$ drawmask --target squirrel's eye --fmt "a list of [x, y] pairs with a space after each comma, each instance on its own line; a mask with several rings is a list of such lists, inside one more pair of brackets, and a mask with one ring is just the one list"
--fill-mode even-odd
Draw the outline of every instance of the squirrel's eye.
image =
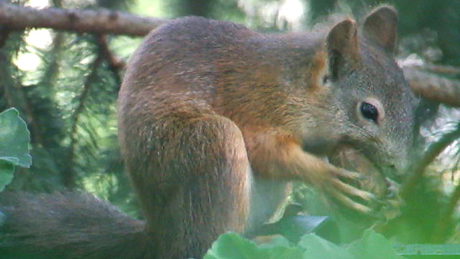
[[375, 122], [376, 123], [378, 123], [378, 117], [379, 115], [378, 110], [375, 106], [371, 104], [366, 102], [362, 102], [360, 106], [360, 111], [363, 117], [369, 120], [371, 120]]

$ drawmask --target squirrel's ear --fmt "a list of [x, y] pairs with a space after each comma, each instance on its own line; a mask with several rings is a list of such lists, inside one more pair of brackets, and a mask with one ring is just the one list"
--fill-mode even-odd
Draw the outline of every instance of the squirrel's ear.
[[330, 30], [326, 41], [326, 45], [328, 53], [329, 68], [332, 78], [337, 78], [340, 69], [345, 63], [354, 66], [359, 59], [358, 49], [357, 28], [355, 21], [348, 19], [337, 24]]
[[385, 6], [377, 9], [371, 12], [366, 18], [363, 25], [363, 31], [366, 36], [385, 49], [390, 52], [393, 52], [395, 47], [396, 41], [396, 27], [398, 20], [397, 14], [394, 8], [389, 6]]

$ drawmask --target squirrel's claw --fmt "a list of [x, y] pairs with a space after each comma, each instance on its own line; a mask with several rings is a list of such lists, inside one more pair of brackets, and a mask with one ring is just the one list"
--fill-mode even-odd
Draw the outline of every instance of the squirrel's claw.
[[338, 168], [325, 186], [325, 191], [329, 193], [331, 198], [336, 204], [364, 215], [372, 217], [376, 217], [379, 213], [378, 213], [385, 205], [388, 206], [388, 203], [377, 198], [375, 194], [361, 189], [358, 187], [352, 185], [351, 182], [355, 182], [357, 183], [366, 178], [362, 174]]
[[358, 181], [366, 179], [366, 176], [362, 174], [355, 172], [350, 171], [342, 169], [340, 169], [335, 172], [334, 173], [335, 178], [341, 178], [350, 180], [354, 181]]
[[333, 179], [333, 184], [340, 190], [350, 196], [353, 196], [358, 197], [367, 202], [377, 202], [381, 203], [381, 201], [373, 194], [369, 192], [361, 190], [353, 186], [343, 182], [337, 179]]
[[349, 197], [340, 192], [337, 191], [333, 193], [332, 197], [342, 205], [357, 212], [361, 214], [368, 215], [372, 215], [374, 214], [374, 210], [367, 206], [359, 203], [355, 201]]

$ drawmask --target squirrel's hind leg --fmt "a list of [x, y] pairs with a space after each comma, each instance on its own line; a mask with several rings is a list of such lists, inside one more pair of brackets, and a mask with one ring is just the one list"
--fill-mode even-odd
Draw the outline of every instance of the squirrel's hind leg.
[[251, 186], [251, 178], [250, 167], [242, 134], [239, 128], [229, 119], [216, 115], [202, 115], [180, 120], [180, 125], [173, 119], [174, 115], [169, 118], [162, 117], [161, 127], [157, 127], [155, 149], [160, 149], [159, 157], [150, 158], [149, 173], [155, 174], [155, 184], [147, 186], [141, 182], [144, 177], [139, 177], [139, 183], [134, 176], [133, 181], [140, 193], [146, 217], [150, 217], [148, 221], [148, 231], [156, 250], [157, 258], [201, 258], [219, 235], [228, 231], [243, 232], [246, 225], [249, 207]]

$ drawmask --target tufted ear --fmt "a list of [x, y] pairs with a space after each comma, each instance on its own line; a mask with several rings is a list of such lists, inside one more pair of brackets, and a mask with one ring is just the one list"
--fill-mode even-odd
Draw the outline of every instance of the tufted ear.
[[394, 8], [387, 6], [383, 6], [371, 12], [366, 18], [363, 25], [363, 32], [366, 36], [385, 49], [390, 52], [394, 51], [396, 39], [396, 27], [398, 20], [397, 14]]
[[333, 79], [337, 78], [340, 72], [345, 66], [349, 65], [354, 66], [359, 59], [358, 48], [357, 27], [355, 21], [348, 19], [337, 24], [330, 30], [326, 40], [328, 55], [329, 70]]

